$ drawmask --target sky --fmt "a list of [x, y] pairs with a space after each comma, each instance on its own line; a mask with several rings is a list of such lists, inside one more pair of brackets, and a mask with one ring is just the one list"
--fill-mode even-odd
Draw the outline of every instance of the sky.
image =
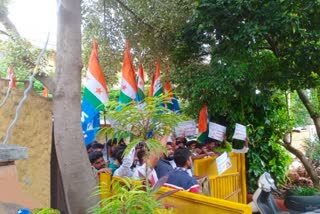
[[55, 49], [56, 37], [56, 0], [11, 0], [12, 2], [9, 6], [9, 17], [16, 27], [19, 32], [23, 37], [27, 39], [35, 45], [41, 47], [43, 46], [45, 42], [47, 37], [48, 31], [50, 31], [49, 48]]

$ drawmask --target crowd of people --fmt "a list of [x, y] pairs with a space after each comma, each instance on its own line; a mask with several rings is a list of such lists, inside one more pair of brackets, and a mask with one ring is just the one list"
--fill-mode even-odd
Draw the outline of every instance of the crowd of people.
[[[215, 139], [208, 138], [205, 143], [201, 143], [196, 140], [187, 141], [187, 139], [182, 137], [174, 140], [166, 141], [166, 152], [160, 152], [160, 156], [158, 153], [149, 151], [147, 146], [143, 143], [139, 143], [127, 153], [125, 154], [127, 146], [123, 139], [110, 139], [104, 144], [95, 141], [86, 146], [92, 168], [96, 176], [97, 175], [102, 172], [112, 174], [113, 176], [126, 177], [138, 180], [142, 180], [147, 179], [151, 185], [155, 184], [162, 176], [168, 176], [167, 180], [164, 186], [188, 191], [196, 193], [200, 193], [200, 187], [192, 172], [193, 160], [220, 154], [213, 152], [218, 143]], [[246, 140], [243, 148], [239, 150], [233, 149], [233, 152], [239, 152], [244, 153], [248, 151], [248, 140]]]

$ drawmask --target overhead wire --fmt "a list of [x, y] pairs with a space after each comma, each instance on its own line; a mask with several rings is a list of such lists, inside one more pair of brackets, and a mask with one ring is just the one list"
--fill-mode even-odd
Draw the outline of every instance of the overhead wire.
[[[6, 94], [4, 98], [0, 104], [0, 108], [5, 104], [10, 94], [12, 86], [11, 88], [10, 86], [10, 82], [6, 93]], [[10, 81], [12, 81], [11, 79]]]
[[27, 88], [26, 88], [24, 92], [23, 97], [20, 101], [16, 109], [15, 116], [14, 120], [11, 123], [8, 128], [6, 132], [6, 136], [2, 144], [7, 144], [8, 141], [10, 137], [12, 128], [13, 128], [19, 117], [19, 114], [22, 106], [24, 102], [27, 98], [28, 94], [33, 86], [33, 80], [35, 76], [38, 72], [38, 68], [40, 64], [41, 59], [46, 51], [47, 49], [48, 42], [50, 37], [50, 31], [47, 36], [46, 42], [45, 42], [44, 46], [41, 51], [37, 58], [35, 65], [32, 75], [30, 75], [29, 80], [29, 84]]
[[[7, 129], [5, 138], [2, 144], [7, 144], [8, 141], [11, 135], [11, 131], [14, 126], [18, 120], [20, 111], [23, 104], [27, 98], [28, 94], [33, 86], [33, 80], [38, 73], [40, 62], [47, 49], [49, 43], [50, 33], [50, 27], [51, 23], [49, 23], [47, 37], [43, 47], [36, 60], [35, 65], [35, 66], [32, 73], [29, 77], [29, 84], [27, 88], [25, 90], [23, 94], [23, 98], [20, 101], [16, 109], [15, 114], [14, 120], [11, 123]], [[57, 3], [57, 11], [62, 4], [61, 0], [58, 0]]]

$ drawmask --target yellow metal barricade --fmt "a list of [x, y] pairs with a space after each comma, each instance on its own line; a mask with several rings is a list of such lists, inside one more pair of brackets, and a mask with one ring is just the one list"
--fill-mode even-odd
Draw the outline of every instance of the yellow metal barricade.
[[200, 159], [194, 161], [194, 174], [197, 176], [205, 176], [205, 175], [209, 176], [211, 195], [216, 198], [237, 202], [246, 204], [246, 186], [245, 155], [236, 153], [228, 153], [232, 164], [230, 168], [221, 174], [219, 176], [218, 174], [216, 162], [216, 157], [212, 157]]
[[[217, 213], [221, 214], [228, 213], [242, 213], [244, 214], [251, 213], [251, 207], [246, 204], [246, 195], [245, 158], [245, 154], [229, 153], [229, 155], [231, 162], [231, 167], [221, 174], [218, 174], [216, 163], [216, 157], [212, 157], [196, 160], [194, 162], [194, 174], [197, 176], [201, 176], [208, 175], [211, 193], [211, 196], [206, 196], [185, 191], [180, 191], [162, 199], [161, 201], [165, 204], [174, 206], [176, 208], [174, 213], [189, 214], [197, 213], [202, 214]], [[101, 198], [109, 197], [107, 193], [110, 190], [111, 178], [110, 174], [101, 173], [100, 178], [100, 182], [102, 193]], [[162, 186], [157, 195], [160, 195], [172, 189], [170, 189]]]
[[[220, 199], [208, 196], [200, 195], [201, 194], [192, 193], [185, 191], [180, 191], [162, 199], [161, 200], [162, 203], [174, 208], [174, 213], [181, 214], [192, 214], [196, 213], [201, 214], [210, 214], [214, 213], [225, 214], [233, 214], [231, 213], [240, 214], [251, 214], [252, 212], [251, 207], [248, 205]], [[110, 189], [110, 184], [111, 178], [110, 174], [101, 173], [100, 176], [101, 191], [105, 192]], [[172, 190], [172, 189], [165, 187], [161, 187], [159, 191], [155, 194], [158, 196]], [[102, 199], [109, 196], [107, 194], [101, 194]]]

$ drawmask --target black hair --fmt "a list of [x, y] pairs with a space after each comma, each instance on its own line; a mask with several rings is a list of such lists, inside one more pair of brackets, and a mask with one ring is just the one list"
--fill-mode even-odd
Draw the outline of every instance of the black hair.
[[195, 148], [203, 149], [202, 148], [206, 145], [199, 143], [197, 143]]
[[177, 137], [176, 144], [177, 145], [181, 143], [183, 143], [185, 146], [187, 142], [186, 138], [182, 137], [179, 137], [178, 139]]
[[179, 167], [184, 167], [184, 166], [191, 155], [191, 152], [186, 148], [178, 148], [174, 153], [174, 160], [178, 168]]
[[170, 141], [165, 144], [168, 145], [172, 146], [172, 142]]
[[111, 157], [119, 162], [121, 166], [122, 163], [124, 151], [125, 151], [126, 147], [125, 145], [118, 145], [120, 146], [116, 147], [114, 151], [112, 152]]
[[143, 148], [147, 147], [146, 143], [142, 142], [140, 142], [134, 147], [137, 149], [145, 149]]
[[93, 144], [91, 145], [95, 144], [100, 143], [96, 140], [93, 141], [89, 144]]
[[92, 143], [90, 143], [86, 145], [86, 150], [89, 151], [92, 147]]
[[219, 142], [219, 141], [212, 138], [207, 138], [205, 142], [205, 144], [215, 143]]
[[93, 151], [95, 152], [91, 152], [89, 155], [89, 159], [91, 164], [92, 164], [97, 160], [100, 158], [103, 158], [103, 153], [100, 151]]
[[140, 149], [137, 153], [137, 157], [140, 163], [142, 163], [146, 153], [144, 149]]
[[104, 145], [99, 143], [95, 143], [91, 145], [93, 146], [91, 147], [93, 150], [98, 149], [104, 149]]
[[195, 140], [192, 140], [188, 142], [187, 145], [188, 147], [192, 145], [193, 144], [197, 144], [199, 143]]
[[125, 145], [125, 143], [122, 137], [118, 142], [118, 139], [116, 138], [111, 138], [113, 139], [108, 139], [107, 144], [109, 146], [111, 146], [117, 144], [121, 145]]

